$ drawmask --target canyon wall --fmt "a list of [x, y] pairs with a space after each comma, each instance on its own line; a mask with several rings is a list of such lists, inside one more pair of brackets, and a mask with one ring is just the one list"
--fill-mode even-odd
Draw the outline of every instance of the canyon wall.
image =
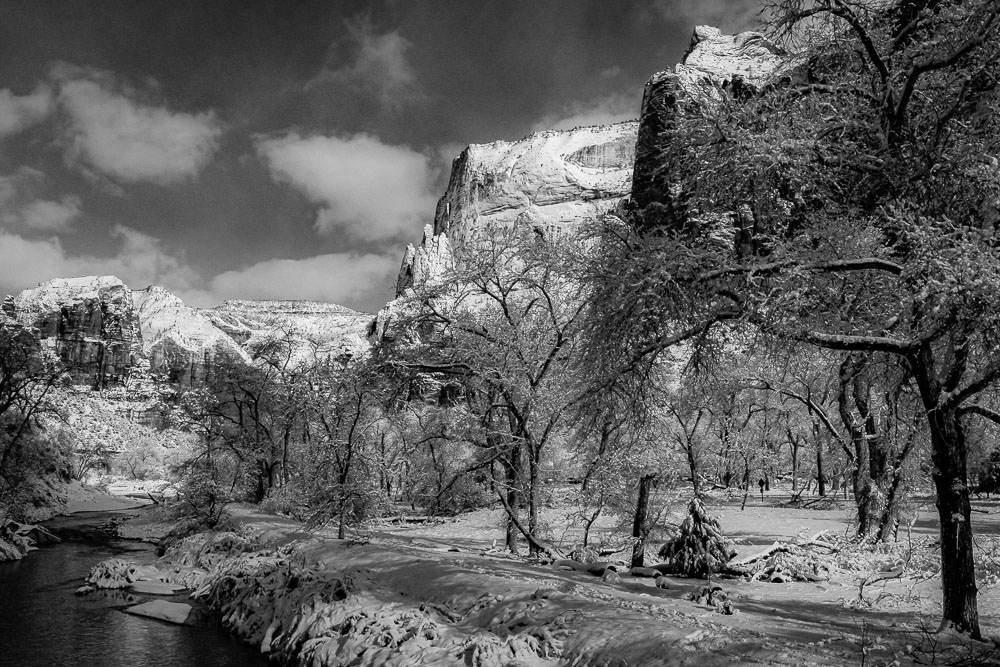
[[368, 352], [367, 332], [373, 316], [332, 304], [298, 301], [228, 301], [214, 309], [193, 309], [169, 291], [157, 285], [134, 291], [113, 275], [50, 280], [4, 301], [1, 321], [33, 329], [43, 345], [61, 358], [72, 383], [103, 390], [136, 386], [144, 394], [156, 393], [153, 385], [165, 383], [181, 387], [202, 386], [224, 367], [234, 364], [250, 366], [258, 362], [261, 351], [279, 342], [290, 365], [319, 357], [350, 358]]

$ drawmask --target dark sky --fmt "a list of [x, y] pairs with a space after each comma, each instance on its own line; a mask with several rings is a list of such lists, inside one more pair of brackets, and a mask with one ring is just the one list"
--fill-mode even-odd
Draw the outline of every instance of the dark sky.
[[114, 273], [135, 288], [160, 283], [194, 305], [211, 306], [227, 298], [322, 299], [374, 311], [389, 299], [405, 244], [418, 241], [446, 182], [451, 160], [466, 144], [519, 138], [535, 130], [619, 121], [637, 116], [644, 81], [656, 71], [674, 66], [687, 47], [694, 24], [708, 23], [732, 32], [753, 28], [758, 3], [751, 0], [583, 0], [476, 2], [465, 0], [386, 0], [371, 2], [267, 0], [0, 0], [0, 296], [54, 277]]

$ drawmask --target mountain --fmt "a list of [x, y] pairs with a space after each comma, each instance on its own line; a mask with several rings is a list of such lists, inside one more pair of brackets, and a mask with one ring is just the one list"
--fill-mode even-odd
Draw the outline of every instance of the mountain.
[[221, 363], [252, 364], [261, 347], [280, 341], [288, 342], [287, 362], [297, 363], [318, 355], [346, 358], [366, 353], [371, 343], [383, 339], [388, 322], [414, 288], [432, 283], [446, 274], [462, 245], [512, 225], [531, 229], [546, 239], [564, 237], [585, 222], [622, 206], [669, 208], [674, 194], [663, 159], [678, 138], [672, 116], [683, 101], [708, 104], [724, 95], [737, 95], [797, 76], [799, 64], [757, 32], [728, 36], [715, 29], [699, 26], [682, 63], [652, 76], [645, 86], [639, 120], [610, 125], [538, 132], [519, 140], [470, 145], [453, 162], [449, 183], [419, 246], [407, 246], [396, 283], [396, 299], [381, 310], [373, 324], [371, 316], [331, 304], [296, 301], [229, 301], [214, 309], [192, 309], [167, 290], [155, 286], [135, 291], [111, 276], [51, 280], [3, 301], [4, 317], [37, 330], [43, 342], [65, 360], [76, 383], [99, 387], [120, 386], [138, 373], [184, 386], [204, 383]]
[[593, 219], [613, 209], [630, 192], [638, 124], [635, 120], [612, 125], [537, 132], [515, 142], [502, 141], [470, 145], [453, 162], [448, 188], [437, 204], [433, 226], [426, 226], [421, 245], [407, 247], [397, 282], [397, 298], [408, 289], [439, 277], [452, 263], [454, 249], [497, 228], [515, 226], [531, 228], [549, 239], [565, 235], [588, 219]]
[[3, 315], [7, 322], [34, 329], [44, 345], [64, 360], [73, 383], [98, 388], [113, 388], [133, 384], [145, 386], [149, 394], [149, 380], [183, 386], [201, 386], [224, 364], [255, 364], [254, 352], [275, 341], [287, 341], [289, 363], [298, 363], [317, 356], [353, 357], [368, 352], [367, 332], [372, 316], [332, 304], [298, 301], [228, 301], [215, 309], [193, 309], [169, 291], [157, 285], [134, 291], [113, 275], [50, 280], [3, 301]]
[[725, 35], [713, 27], [697, 26], [683, 61], [672, 69], [656, 73], [645, 84], [638, 128], [630, 202], [640, 209], [652, 204], [671, 202], [677, 195], [670, 191], [669, 170], [663, 170], [674, 142], [684, 140], [676, 135], [673, 119], [678, 105], [686, 101], [705, 105], [725, 95], [739, 96], [799, 75], [800, 62], [758, 32], [746, 32], [735, 35]]

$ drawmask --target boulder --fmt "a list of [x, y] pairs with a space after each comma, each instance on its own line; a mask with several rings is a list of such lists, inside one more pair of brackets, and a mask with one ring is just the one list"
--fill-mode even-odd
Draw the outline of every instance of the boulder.
[[128, 585], [128, 590], [135, 593], [158, 595], [174, 595], [187, 589], [183, 585], [165, 583], [154, 581], [138, 581]]
[[187, 622], [192, 610], [192, 606], [188, 604], [184, 603], [171, 602], [162, 600], [154, 600], [127, 608], [123, 611], [130, 614], [152, 618], [178, 624], [184, 624]]

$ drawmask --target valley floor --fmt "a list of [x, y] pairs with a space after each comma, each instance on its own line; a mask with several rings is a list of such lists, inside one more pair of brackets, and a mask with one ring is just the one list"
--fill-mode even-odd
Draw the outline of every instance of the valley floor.
[[[933, 572], [909, 574], [867, 586], [859, 597], [859, 582], [867, 573], [853, 569], [834, 569], [828, 581], [779, 583], [726, 579], [716, 580], [735, 602], [737, 614], [725, 615], [687, 598], [704, 587], [704, 581], [669, 577], [666, 588], [657, 588], [652, 580], [627, 576], [607, 582], [592, 574], [516, 559], [492, 549], [494, 539], [502, 543], [501, 512], [481, 510], [438, 523], [390, 525], [340, 541], [327, 531], [307, 532], [293, 519], [264, 515], [249, 507], [233, 507], [234, 519], [272, 551], [243, 553], [243, 546], [221, 559], [219, 545], [233, 542], [200, 536], [171, 554], [175, 563], [210, 569], [195, 585], [196, 593], [222, 614], [229, 629], [277, 658], [294, 656], [303, 664], [362, 664], [573, 665], [697, 665], [1000, 664], [1000, 654], [993, 642], [967, 642], [955, 636], [934, 636], [939, 614], [940, 578]], [[849, 528], [850, 504], [825, 510], [791, 509], [774, 495], [740, 510], [739, 502], [718, 502], [712, 508], [727, 535], [737, 538], [740, 555], [750, 554], [773, 542], [828, 529], [842, 534]], [[979, 599], [984, 635], [1000, 632], [1000, 584], [983, 586]], [[913, 553], [932, 552], [936, 520], [927, 512], [919, 514], [907, 536]], [[976, 527], [980, 535], [1000, 535], [1000, 506], [995, 502], [977, 503]], [[163, 529], [140, 522], [125, 528], [133, 537]], [[867, 567], [889, 570], [896, 564], [874, 554]], [[554, 510], [545, 518], [556, 526], [564, 517]]]

